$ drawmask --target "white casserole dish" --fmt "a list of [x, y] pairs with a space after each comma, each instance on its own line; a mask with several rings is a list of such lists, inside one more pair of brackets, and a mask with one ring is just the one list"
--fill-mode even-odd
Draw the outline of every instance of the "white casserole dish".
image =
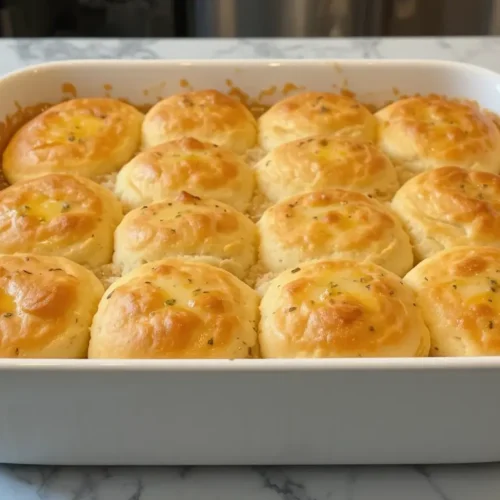
[[[1, 463], [177, 465], [204, 464], [340, 464], [479, 462], [500, 460], [500, 357], [458, 359], [405, 359], [113, 361], [87, 360], [0, 360], [0, 459]], [[110, 95], [142, 103], [183, 90], [187, 86], [228, 90], [228, 81], [253, 97], [274, 85], [279, 89], [264, 102], [270, 103], [282, 97], [281, 89], [292, 83], [313, 90], [338, 90], [346, 86], [362, 101], [379, 105], [394, 98], [394, 87], [403, 94], [436, 93], [472, 99], [500, 114], [500, 75], [465, 64], [424, 61], [287, 61], [217, 61], [213, 62], [127, 61], [92, 61], [53, 63], [25, 69], [7, 76], [0, 83], [0, 121], [21, 107], [47, 102], [54, 103], [69, 95], [61, 91], [75, 86], [79, 97]]]

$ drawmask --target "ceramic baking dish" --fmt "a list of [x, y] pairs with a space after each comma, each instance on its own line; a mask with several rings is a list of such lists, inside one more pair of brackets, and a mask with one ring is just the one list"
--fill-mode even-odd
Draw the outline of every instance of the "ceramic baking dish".
[[[475, 462], [500, 460], [500, 357], [441, 359], [227, 360], [104, 361], [98, 360], [0, 360], [0, 462], [52, 464], [341, 464]], [[282, 61], [182, 61], [94, 61], [53, 63], [30, 68], [9, 75], [0, 82], [0, 130], [4, 143], [11, 125], [19, 119], [19, 111], [44, 102], [55, 103], [63, 98], [108, 95], [127, 99], [134, 103], [154, 102], [157, 98], [188, 88], [214, 88], [243, 95], [270, 104], [297, 87], [318, 90], [346, 90], [354, 92], [359, 100], [378, 105], [395, 98], [395, 94], [434, 93], [473, 99], [496, 112], [500, 112], [500, 75], [465, 64], [423, 61]]]

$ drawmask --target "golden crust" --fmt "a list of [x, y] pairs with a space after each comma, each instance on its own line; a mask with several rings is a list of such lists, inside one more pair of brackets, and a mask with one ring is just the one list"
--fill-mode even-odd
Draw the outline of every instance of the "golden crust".
[[142, 130], [142, 145], [144, 149], [152, 147], [167, 141], [175, 140], [187, 136], [228, 148], [238, 154], [242, 154], [247, 150], [254, 147], [257, 139], [257, 123], [250, 111], [239, 101], [216, 90], [200, 90], [171, 96], [157, 103], [146, 115]]
[[104, 290], [100, 282], [91, 272], [79, 265], [65, 258], [19, 254], [15, 255], [0, 255], [0, 357], [53, 358], [86, 358], [89, 339], [89, 330], [92, 319]]
[[339, 259], [350, 259], [361, 262], [372, 262], [402, 276], [412, 268], [413, 256], [409, 239], [398, 219], [381, 203], [362, 194], [338, 189], [332, 189], [303, 194], [288, 198], [267, 209], [258, 223], [260, 235], [259, 258], [267, 269], [274, 272], [279, 272], [298, 265], [306, 260], [332, 258]]
[[92, 325], [89, 357], [94, 358], [242, 358], [251, 357], [257, 345], [258, 297], [256, 292], [228, 272], [205, 263], [178, 259], [166, 259], [144, 265], [116, 281], [106, 292], [102, 299]]
[[431, 356], [471, 356], [500, 355], [500, 249], [491, 247], [456, 247], [437, 254], [419, 264], [404, 279], [405, 283], [416, 291], [418, 304], [431, 333]]
[[145, 263], [170, 257], [193, 257], [208, 258], [210, 262], [231, 272], [240, 278], [244, 278], [256, 259], [257, 231], [253, 222], [245, 216], [231, 207], [218, 201], [202, 199], [182, 192], [175, 202], [159, 202], [136, 209], [127, 214], [115, 232], [115, 247], [114, 262], [126, 273]]
[[219, 200], [243, 212], [247, 207], [253, 194], [254, 182], [252, 169], [230, 150], [190, 138], [184, 138], [165, 143], [141, 153], [132, 160], [118, 173], [115, 190], [126, 209], [136, 208], [146, 204], [166, 199], [173, 200], [184, 190], [192, 195]]
[[500, 246], [500, 176], [484, 172], [472, 172], [456, 167], [444, 167], [418, 175], [405, 184], [397, 193], [392, 203], [392, 207], [402, 220], [411, 238], [417, 261], [427, 258], [444, 249], [465, 245]]
[[259, 118], [259, 145], [268, 152], [284, 143], [294, 140], [316, 135], [337, 134], [341, 136], [371, 141], [376, 139], [376, 120], [369, 110], [352, 98], [336, 94], [324, 92], [305, 92], [284, 99], [278, 102]]
[[341, 188], [364, 193], [384, 201], [392, 198], [399, 186], [395, 168], [387, 157], [371, 143], [333, 136], [323, 135], [293, 141], [280, 145], [267, 154], [256, 166], [257, 189], [272, 202], [276, 202], [284, 198], [305, 192], [331, 188]]
[[399, 277], [376, 265], [343, 260], [312, 261], [282, 273], [269, 284], [261, 303], [261, 318], [259, 332], [260, 349], [263, 357], [299, 358], [304, 357], [404, 357], [427, 356], [429, 351], [429, 332], [416, 305], [413, 292], [401, 282]]
[[0, 192], [0, 253], [8, 254], [21, 252], [64, 257], [86, 266], [95, 267], [111, 262], [113, 250], [113, 233], [122, 218], [122, 210], [120, 204], [110, 191], [86, 178], [63, 174], [52, 174], [17, 183]]
[[451, 165], [477, 171], [500, 172], [500, 132], [491, 118], [484, 113], [476, 106], [468, 102], [448, 99], [440, 96], [431, 95], [423, 97], [419, 96], [402, 99], [393, 103], [379, 111], [375, 115], [379, 122], [379, 146], [392, 159], [402, 183], [413, 176], [424, 171], [439, 167]]
[[48, 109], [22, 127], [13, 137], [3, 154], [3, 171], [10, 184], [50, 173], [61, 173], [76, 174], [92, 178], [117, 171], [133, 156], [140, 144], [140, 133], [143, 116], [136, 108], [117, 100], [104, 98], [87, 98], [69, 100]]

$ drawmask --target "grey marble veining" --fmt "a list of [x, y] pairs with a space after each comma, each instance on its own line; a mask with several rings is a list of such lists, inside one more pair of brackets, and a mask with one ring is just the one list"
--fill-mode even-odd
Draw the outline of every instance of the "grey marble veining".
[[28, 500], [199, 500], [359, 500], [498, 500], [500, 492], [500, 473], [497, 465], [470, 465], [466, 466], [417, 467], [356, 467], [234, 468], [114, 468], [3, 466], [0, 470], [0, 498], [5, 499]]
[[[171, 468], [137, 468], [0, 466], [0, 500], [254, 500], [500, 500], [500, 464], [418, 467], [325, 467]], [[68, 40], [62, 39], [40, 40], [0, 40], [0, 75], [31, 64], [64, 59], [113, 58], [164, 59], [302, 58], [423, 58], [446, 59], [468, 62], [500, 71], [500, 38], [381, 39], [359, 39], [287, 39], [269, 40], [259, 39], [175, 40], [153, 39], [115, 40]]]
[[0, 63], [0, 72], [4, 73], [31, 64], [54, 60], [98, 58], [102, 59], [123, 58], [150, 59], [160, 58], [169, 59], [187, 59], [194, 58], [203, 59], [268, 58], [396, 58], [421, 58], [448, 59], [473, 63], [493, 69], [500, 70], [500, 36], [487, 38], [433, 38], [416, 39], [412, 38], [386, 39], [371, 38], [331, 39], [208, 39], [199, 40], [179, 39], [50, 39], [42, 40], [25, 39], [0, 41], [1, 56]]

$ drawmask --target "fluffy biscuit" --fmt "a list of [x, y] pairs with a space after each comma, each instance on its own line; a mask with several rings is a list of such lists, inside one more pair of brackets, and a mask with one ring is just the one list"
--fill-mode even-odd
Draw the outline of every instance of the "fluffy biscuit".
[[130, 159], [140, 146], [140, 135], [143, 116], [137, 109], [120, 101], [107, 98], [85, 98], [66, 101], [48, 109], [23, 126], [14, 136], [3, 153], [3, 171], [10, 184], [50, 173], [61, 173], [76, 174], [92, 178], [109, 174], [118, 170]]
[[500, 355], [500, 249], [492, 247], [464, 246], [442, 251], [423, 261], [407, 274], [403, 281], [417, 293], [417, 301], [431, 334], [431, 356], [473, 356]]
[[142, 145], [143, 149], [149, 148], [165, 142], [186, 137], [191, 137], [225, 147], [239, 154], [243, 154], [247, 150], [255, 146], [257, 138], [257, 123], [251, 112], [239, 101], [216, 90], [202, 90], [173, 95], [159, 102], [150, 109], [145, 117], [142, 129]]
[[227, 271], [202, 262], [177, 259], [166, 259], [141, 266], [118, 280], [107, 290], [101, 301], [92, 325], [89, 357], [94, 358], [245, 358], [253, 356], [257, 347], [258, 298], [256, 292]]
[[392, 208], [398, 214], [411, 238], [417, 262], [427, 258], [442, 250], [456, 246], [472, 245], [487, 246], [500, 246], [500, 176], [485, 172], [468, 171], [457, 167], [444, 167], [420, 174], [409, 181], [398, 191], [392, 202]]
[[62, 174], [50, 174], [45, 176], [17, 183], [0, 192], [0, 253], [8, 254], [21, 252], [64, 257], [86, 266], [96, 267], [110, 262], [113, 254], [113, 233], [122, 218], [122, 210], [119, 202], [109, 190], [84, 177]]
[[270, 282], [260, 305], [261, 317], [259, 331], [259, 340], [262, 357], [267, 358], [382, 357], [408, 357], [427, 356], [429, 351], [429, 332], [416, 305], [414, 293], [402, 283], [398, 276], [376, 265], [346, 260], [311, 261], [284, 272]]
[[341, 136], [371, 141], [376, 140], [376, 120], [369, 110], [352, 98], [328, 92], [304, 92], [284, 99], [278, 102], [259, 118], [259, 145], [268, 152], [284, 143], [311, 136], [331, 134], [335, 133]]
[[452, 165], [475, 171], [500, 172], [500, 132], [491, 118], [472, 103], [449, 99], [439, 96], [431, 95], [410, 97], [396, 101], [376, 113], [379, 124], [379, 147], [392, 159], [402, 183], [419, 173], [439, 167]]
[[304, 139], [300, 139], [283, 144], [274, 149], [255, 165], [256, 172], [257, 190], [274, 203], [284, 198], [305, 192], [331, 188], [341, 188], [364, 193], [384, 201], [390, 200], [398, 188], [399, 184], [395, 168], [387, 157], [372, 143], [332, 136], [317, 136]]
[[173, 200], [183, 191], [199, 197], [214, 199], [225, 203], [242, 212], [246, 209], [253, 195], [254, 178], [252, 169], [234, 153], [225, 148], [202, 142], [192, 138], [184, 138], [165, 143], [140, 153], [126, 165], [118, 174], [116, 182], [115, 191], [127, 210], [164, 199]]
[[114, 263], [127, 273], [145, 263], [169, 257], [193, 257], [206, 258], [212, 263], [226, 269], [242, 279], [256, 260], [257, 231], [253, 222], [245, 216], [231, 207], [221, 202], [195, 197], [187, 193], [181, 193], [177, 200], [172, 202], [163, 201], [136, 209], [127, 214], [115, 232], [115, 244]]
[[258, 223], [260, 238], [259, 258], [266, 268], [273, 272], [280, 272], [308, 260], [319, 259], [350, 259], [360, 262], [372, 262], [402, 276], [412, 268], [413, 257], [409, 238], [398, 219], [383, 204], [360, 193], [336, 189], [331, 189], [298, 195], [284, 200], [266, 210]]
[[0, 357], [47, 358], [84, 358], [87, 354], [91, 321], [104, 290], [102, 285], [92, 272], [67, 259], [60, 257], [37, 256], [29, 254], [18, 254], [14, 255], [0, 255]]

